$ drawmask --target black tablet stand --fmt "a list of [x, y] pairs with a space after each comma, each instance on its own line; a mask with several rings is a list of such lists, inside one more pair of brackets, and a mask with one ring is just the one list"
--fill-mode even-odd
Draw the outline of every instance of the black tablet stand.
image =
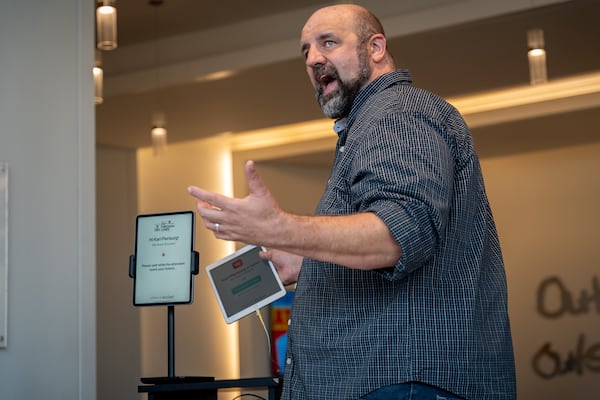
[[[248, 378], [242, 379], [216, 380], [212, 377], [204, 376], [175, 376], [174, 321], [174, 305], [168, 303], [168, 376], [162, 377], [141, 378], [142, 385], [138, 386], [138, 393], [147, 393], [147, 400], [218, 400], [218, 389], [245, 388], [266, 388], [268, 392], [268, 400], [276, 400], [280, 399], [283, 381], [280, 377]], [[192, 274], [197, 275], [199, 271], [199, 252], [192, 251]], [[130, 254], [129, 265], [129, 276], [135, 279], [135, 256]]]
[[[154, 380], [176, 380], [175, 369], [175, 348], [174, 344], [175, 340], [174, 333], [175, 329], [174, 325], [175, 315], [174, 304], [167, 305], [168, 315], [167, 327], [168, 331], [168, 374], [167, 378], [155, 378]], [[196, 276], [199, 272], [199, 253], [196, 251], [192, 251], [191, 273]], [[129, 261], [129, 275], [132, 279], [135, 278], [135, 256], [130, 254]], [[149, 381], [154, 379], [149, 377]]]

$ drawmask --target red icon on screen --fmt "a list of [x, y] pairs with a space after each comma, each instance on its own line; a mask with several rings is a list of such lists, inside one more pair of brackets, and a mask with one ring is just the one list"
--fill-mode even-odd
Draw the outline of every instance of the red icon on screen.
[[236, 269], [242, 266], [243, 266], [243, 260], [241, 259], [237, 259], [239, 260], [235, 260], [232, 264], [233, 268]]

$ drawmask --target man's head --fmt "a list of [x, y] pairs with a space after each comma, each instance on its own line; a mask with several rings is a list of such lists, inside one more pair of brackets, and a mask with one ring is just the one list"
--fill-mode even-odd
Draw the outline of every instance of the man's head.
[[325, 115], [331, 118], [340, 118], [346, 116], [358, 91], [376, 78], [395, 69], [393, 59], [387, 51], [385, 34], [379, 20], [370, 12], [362, 7], [348, 4], [327, 7], [317, 10], [308, 20], [304, 26], [301, 36], [301, 47], [305, 60], [308, 74], [315, 89], [317, 98]]

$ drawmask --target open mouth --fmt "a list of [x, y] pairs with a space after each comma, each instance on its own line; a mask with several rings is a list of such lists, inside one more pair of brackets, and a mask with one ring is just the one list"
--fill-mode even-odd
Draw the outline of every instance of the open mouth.
[[334, 75], [326, 73], [316, 75], [316, 80], [319, 86], [320, 92], [325, 95], [331, 93], [337, 86], [337, 77]]

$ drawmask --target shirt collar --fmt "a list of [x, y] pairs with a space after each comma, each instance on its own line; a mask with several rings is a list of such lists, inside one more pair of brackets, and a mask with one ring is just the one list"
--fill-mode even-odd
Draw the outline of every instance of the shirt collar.
[[349, 115], [341, 118], [335, 121], [333, 129], [338, 136], [350, 125], [358, 112], [372, 95], [381, 91], [392, 85], [399, 84], [412, 84], [412, 80], [409, 71], [403, 69], [399, 69], [380, 76], [371, 82], [365, 87], [359, 91], [352, 105]]
[[347, 117], [343, 117], [335, 121], [333, 128], [334, 132], [339, 135], [340, 133], [344, 131], [347, 125]]

